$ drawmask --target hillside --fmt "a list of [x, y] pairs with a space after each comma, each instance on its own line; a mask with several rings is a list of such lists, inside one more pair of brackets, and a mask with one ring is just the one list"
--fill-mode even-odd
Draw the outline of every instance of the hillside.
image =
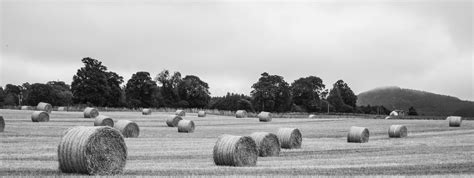
[[451, 115], [474, 116], [474, 102], [461, 100], [455, 97], [436, 94], [423, 91], [408, 89], [403, 89], [399, 87], [383, 87], [360, 93], [358, 97], [357, 105], [361, 106], [364, 105], [382, 105], [389, 109], [402, 109], [406, 111], [412, 106], [417, 110], [420, 115]]

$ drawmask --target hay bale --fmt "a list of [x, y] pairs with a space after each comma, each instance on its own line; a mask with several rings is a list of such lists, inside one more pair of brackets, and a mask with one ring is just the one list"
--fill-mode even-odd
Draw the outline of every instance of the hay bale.
[[458, 116], [450, 116], [448, 117], [447, 118], [447, 119], [449, 123], [449, 127], [460, 127], [462, 122], [462, 117]]
[[280, 143], [278, 138], [275, 134], [271, 133], [263, 132], [255, 132], [250, 135], [250, 136], [255, 142], [257, 146], [258, 154], [258, 155], [262, 157], [275, 156], [279, 156], [280, 150]]
[[52, 109], [52, 105], [48, 103], [43, 102], [39, 102], [36, 108], [36, 109], [40, 111], [44, 111], [48, 113], [51, 113]]
[[181, 120], [183, 119], [179, 116], [175, 115], [171, 115], [166, 121], [166, 124], [170, 127], [176, 127], [178, 124], [180, 120]]
[[195, 128], [195, 125], [193, 121], [189, 120], [180, 120], [178, 123], [177, 128], [178, 126], [178, 132], [181, 132], [190, 133], [194, 132]]
[[247, 116], [247, 112], [244, 110], [237, 110], [236, 113], [236, 118], [246, 118]]
[[99, 114], [98, 110], [95, 108], [88, 107], [84, 109], [84, 118], [94, 118], [98, 116]]
[[185, 116], [185, 114], [186, 114], [184, 110], [177, 110], [175, 113], [175, 115], [180, 116]]
[[3, 116], [0, 116], [0, 132], [3, 132], [5, 127], [5, 122]]
[[281, 147], [281, 148], [288, 149], [297, 149], [301, 148], [302, 140], [302, 135], [299, 129], [295, 128], [280, 128], [276, 134], [279, 140]]
[[262, 112], [258, 114], [259, 121], [262, 122], [268, 122], [272, 121], [272, 117], [270, 112]]
[[117, 130], [110, 127], [88, 127], [80, 126], [69, 129], [62, 138], [58, 147], [58, 155], [59, 169], [65, 173], [77, 173], [95, 175], [113, 175], [122, 173], [126, 163], [127, 155], [127, 147], [121, 133]]
[[222, 135], [221, 135], [218, 139], [213, 149], [213, 160], [216, 165], [235, 166], [240, 166], [238, 167], [247, 166], [255, 166], [257, 162], [258, 156], [258, 152], [257, 147], [255, 141], [251, 137], [247, 136]]
[[58, 107], [58, 111], [66, 111], [66, 107]]
[[388, 134], [390, 138], [402, 138], [407, 136], [407, 127], [403, 125], [392, 125], [389, 127]]
[[112, 118], [108, 116], [102, 115], [100, 115], [96, 117], [94, 122], [94, 126], [105, 126], [114, 127], [114, 122]]
[[199, 111], [198, 113], [198, 117], [206, 117], [206, 113], [207, 115], [206, 111]]
[[369, 141], [369, 130], [366, 128], [362, 127], [352, 126], [349, 131], [347, 138], [348, 143], [349, 142], [360, 143], [365, 143]]
[[118, 129], [121, 132], [125, 138], [134, 137], [138, 137], [139, 135], [139, 127], [135, 122], [128, 120], [119, 120], [114, 124], [114, 128]]
[[151, 115], [152, 112], [151, 109], [147, 108], [143, 109], [142, 110], [142, 115]]
[[19, 109], [24, 110], [32, 110], [32, 107], [30, 106], [21, 106], [21, 108]]
[[317, 118], [317, 116], [312, 114], [311, 115], [310, 114], [308, 118]]
[[49, 120], [49, 114], [47, 112], [43, 111], [34, 111], [31, 116], [32, 121], [35, 122], [48, 122]]

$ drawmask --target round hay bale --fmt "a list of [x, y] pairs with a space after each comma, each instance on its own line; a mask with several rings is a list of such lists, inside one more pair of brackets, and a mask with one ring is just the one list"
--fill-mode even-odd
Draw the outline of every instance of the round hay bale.
[[317, 116], [312, 114], [311, 115], [310, 114], [308, 118], [317, 118]]
[[276, 134], [279, 140], [279, 142], [281, 146], [281, 148], [288, 149], [297, 149], [301, 148], [302, 140], [302, 135], [299, 129], [295, 128], [280, 128]]
[[247, 112], [244, 110], [237, 110], [236, 113], [236, 118], [246, 118], [247, 116]]
[[58, 107], [58, 111], [66, 111], [66, 107]]
[[184, 110], [177, 110], [175, 113], [175, 115], [180, 116], [185, 116], [185, 114], [186, 114]]
[[199, 111], [198, 113], [198, 117], [206, 117], [206, 111]]
[[94, 118], [98, 116], [99, 114], [98, 110], [95, 108], [88, 107], [84, 109], [84, 118]]
[[49, 114], [47, 112], [43, 111], [34, 111], [31, 116], [32, 121], [35, 122], [48, 122], [49, 120]]
[[40, 111], [44, 111], [48, 113], [51, 113], [52, 109], [52, 105], [48, 103], [43, 102], [39, 102], [36, 108], [36, 109]]
[[268, 122], [272, 121], [272, 117], [270, 112], [262, 112], [258, 114], [259, 121], [262, 122]]
[[114, 127], [114, 122], [112, 118], [108, 116], [102, 115], [100, 115], [96, 117], [94, 122], [94, 126], [105, 126]]
[[251, 137], [247, 136], [222, 135], [221, 135], [216, 142], [213, 151], [213, 160], [216, 165], [235, 166], [240, 166], [238, 167], [247, 166], [255, 166], [257, 162], [258, 156], [258, 152], [257, 147], [255, 141]]
[[29, 106], [21, 106], [21, 108], [19, 109], [24, 110], [29, 110], [33, 109]]
[[399, 113], [396, 111], [392, 111], [392, 113], [391, 111], [389, 115], [392, 116], [399, 116]]
[[352, 126], [349, 131], [347, 138], [348, 143], [349, 142], [360, 143], [365, 143], [369, 141], [369, 130], [366, 128], [362, 127]]
[[3, 116], [0, 116], [0, 132], [3, 132], [5, 127], [5, 122]]
[[129, 137], [133, 138], [134, 137], [138, 137], [139, 135], [139, 127], [135, 122], [128, 120], [119, 120], [114, 124], [114, 128], [118, 129], [123, 135], [125, 138], [129, 138]]
[[407, 127], [403, 125], [392, 125], [389, 127], [388, 134], [390, 138], [400, 138], [407, 137]]
[[278, 138], [275, 134], [271, 133], [263, 132], [255, 132], [250, 135], [250, 136], [255, 142], [257, 146], [258, 154], [258, 155], [262, 157], [275, 156], [279, 156], [280, 150], [280, 143]]
[[195, 128], [195, 125], [193, 121], [189, 120], [180, 120], [178, 123], [177, 128], [178, 126], [178, 132], [181, 132], [190, 133], [194, 132]]
[[151, 109], [147, 108], [143, 109], [142, 110], [142, 115], [151, 115], [152, 112]]
[[460, 127], [462, 122], [462, 117], [458, 116], [450, 116], [448, 117], [447, 118], [447, 119], [449, 123], [449, 127]]
[[77, 173], [95, 175], [113, 175], [122, 173], [126, 163], [127, 155], [127, 146], [121, 133], [117, 130], [110, 127], [90, 127], [78, 126], [68, 130], [62, 138], [58, 147], [58, 155], [59, 169], [65, 173]]
[[166, 124], [170, 127], [176, 127], [178, 124], [180, 120], [181, 120], [183, 119], [179, 116], [175, 115], [171, 115], [166, 121]]

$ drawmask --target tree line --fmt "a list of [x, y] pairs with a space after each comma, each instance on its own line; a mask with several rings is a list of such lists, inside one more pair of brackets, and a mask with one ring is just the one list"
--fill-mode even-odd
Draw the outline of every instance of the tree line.
[[148, 107], [195, 108], [205, 108], [236, 111], [242, 109], [252, 112], [264, 111], [275, 112], [344, 112], [348, 113], [353, 112], [372, 114], [386, 114], [391, 112], [382, 106], [368, 106], [356, 107], [357, 97], [346, 82], [342, 80], [335, 81], [330, 90], [326, 89], [321, 78], [315, 76], [301, 77], [290, 84], [281, 76], [262, 73], [258, 81], [251, 86], [253, 91], [248, 95], [229, 93], [221, 97], [211, 97], [208, 84], [195, 75], [187, 75], [183, 77], [180, 72], [171, 72], [165, 69], [153, 78], [148, 72], [142, 71], [136, 72], [125, 84], [123, 77], [107, 68], [101, 61], [88, 57], [81, 60], [84, 66], [77, 70], [70, 85], [60, 81], [51, 81], [44, 84], [40, 83], [16, 85], [7, 84], [4, 89], [0, 86], [0, 106], [9, 105], [13, 106], [20, 105], [36, 105], [39, 101], [48, 102], [56, 106], [82, 105], [104, 107], [118, 107], [141, 108]]

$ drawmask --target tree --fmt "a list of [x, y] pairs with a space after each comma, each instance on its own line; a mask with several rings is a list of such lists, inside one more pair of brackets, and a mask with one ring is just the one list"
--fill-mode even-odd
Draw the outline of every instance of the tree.
[[69, 85], [62, 81], [50, 81], [46, 83], [52, 88], [52, 93], [53, 93], [51, 97], [55, 100], [50, 103], [54, 106], [66, 106], [71, 104], [72, 102], [73, 95], [72, 93]]
[[258, 82], [252, 85], [253, 90], [251, 91], [251, 95], [253, 99], [255, 109], [259, 111], [267, 111], [271, 112], [274, 111], [281, 112], [288, 111], [291, 107], [291, 101], [290, 88], [287, 82], [281, 76], [275, 75], [270, 75], [265, 72], [261, 74]]
[[225, 96], [221, 97], [212, 97], [208, 107], [211, 109], [215, 109], [232, 111], [241, 110], [245, 110], [250, 112], [254, 112], [254, 109], [251, 102], [251, 98], [252, 97], [241, 94], [227, 93]]
[[172, 75], [171, 76], [169, 70], [164, 70], [158, 74], [155, 78], [155, 79], [161, 86], [161, 95], [163, 99], [164, 106], [169, 107], [176, 107], [181, 105], [182, 104], [178, 104], [181, 100], [179, 96], [179, 92], [178, 87], [182, 80], [181, 78], [181, 74], [178, 72], [176, 72]]
[[291, 93], [293, 98], [293, 102], [297, 105], [302, 106], [306, 110], [312, 112], [319, 111], [321, 107], [320, 96], [325, 86], [322, 80], [318, 77], [312, 76], [311, 76], [304, 78], [300, 78], [294, 81], [291, 85]]
[[188, 102], [188, 107], [195, 108], [203, 108], [207, 106], [209, 102], [211, 97], [210, 96], [209, 87], [207, 83], [203, 81], [198, 77], [193, 75], [186, 75], [182, 80], [178, 86], [180, 98]]
[[0, 86], [0, 107], [4, 106], [5, 97], [5, 93], [3, 87]]
[[38, 83], [35, 83], [31, 85], [28, 90], [29, 95], [26, 101], [26, 104], [29, 105], [35, 106], [36, 105], [40, 102], [46, 102], [51, 104], [55, 104], [54, 100], [55, 100], [54, 96], [53, 89], [50, 85]]
[[116, 106], [120, 105], [121, 92], [120, 85], [123, 81], [124, 78], [113, 72], [107, 72], [107, 67], [103, 65], [100, 61], [88, 57], [81, 59], [85, 66], [77, 70], [77, 74], [73, 76], [73, 80], [71, 86], [71, 90], [74, 96], [73, 99], [74, 103], [83, 104], [91, 104], [95, 106]]
[[9, 84], [8, 83], [5, 87], [4, 91], [5, 93], [4, 104], [7, 105], [14, 106], [19, 104], [20, 100], [21, 93], [21, 89], [20, 86]]
[[355, 107], [356, 107], [357, 97], [350, 88], [344, 81], [340, 80], [338, 80], [333, 86], [333, 87], [329, 93], [329, 95], [327, 99], [330, 104], [334, 106], [335, 110], [338, 112], [353, 112]]
[[125, 94], [127, 103], [129, 107], [135, 107], [133, 108], [142, 107], [157, 107], [159, 103], [159, 90], [156, 82], [152, 80], [148, 72], [138, 72], [133, 74], [131, 78], [127, 83], [125, 87]]
[[414, 107], [412, 105], [408, 110], [408, 115], [415, 116], [419, 115], [418, 114]]

